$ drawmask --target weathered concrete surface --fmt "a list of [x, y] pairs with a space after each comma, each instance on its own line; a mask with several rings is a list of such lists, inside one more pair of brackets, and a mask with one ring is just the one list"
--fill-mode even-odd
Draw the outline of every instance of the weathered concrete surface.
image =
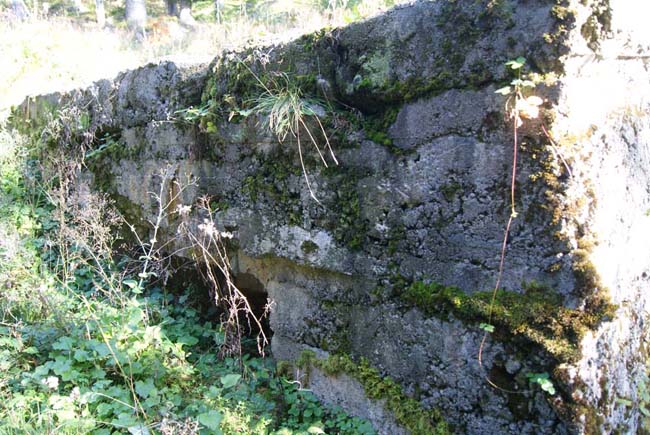
[[[297, 368], [293, 376], [304, 386], [308, 387], [312, 391], [321, 399], [332, 405], [341, 407], [349, 413], [366, 419], [371, 422], [379, 434], [405, 435], [409, 433], [397, 423], [393, 415], [385, 407], [385, 400], [378, 401], [367, 398], [363, 386], [355, 379], [344, 373], [340, 373], [335, 376], [330, 376], [314, 365], [307, 367]], [[273, 345], [276, 352], [282, 352], [285, 357], [295, 360], [300, 358], [302, 350], [316, 351], [316, 357], [322, 359], [327, 358], [328, 354], [321, 349], [297, 345], [294, 341], [281, 337], [275, 337]]]
[[[566, 139], [565, 156], [572, 161], [573, 177], [566, 191], [565, 204], [581, 203], [581, 213], [563, 226], [563, 231], [571, 239], [586, 237], [594, 243], [591, 259], [614, 303], [619, 305], [616, 317], [585, 337], [583, 341], [583, 357], [579, 364], [569, 370], [576, 395], [600, 410], [598, 425], [589, 429], [595, 433], [647, 433], [650, 428], [641, 426], [636, 411], [618, 402], [618, 398], [628, 398], [637, 407], [639, 403], [639, 383], [648, 383], [650, 331], [648, 324], [650, 309], [650, 266], [647, 259], [650, 249], [650, 172], [650, 40], [646, 21], [639, 17], [640, 10], [627, 2], [600, 2], [600, 9], [611, 14], [608, 19], [596, 21], [596, 28], [606, 37], [598, 39], [598, 56], [590, 48], [590, 39], [574, 32], [570, 42], [574, 52], [565, 61], [565, 75], [562, 80], [558, 114], [554, 127], [554, 135]], [[588, 8], [579, 8], [578, 22], [595, 23], [588, 17], [591, 12]]]
[[[275, 48], [223, 55], [209, 66], [150, 65], [76, 93], [45, 97], [54, 105], [76, 104], [90, 113], [90, 130], [119, 142], [119, 150], [92, 166], [96, 182], [117, 196], [133, 217], [151, 216], [156, 208], [148, 191], [156, 191], [161, 167], [181, 180], [188, 174], [200, 180], [197, 187], [187, 190], [181, 202], [192, 205], [201, 194], [211, 194], [222, 206], [217, 221], [236, 235], [238, 247], [233, 253], [233, 269], [259, 280], [275, 304], [271, 317], [274, 357], [291, 360], [305, 347], [366, 357], [374, 366], [397, 380], [426, 406], [439, 408], [459, 433], [639, 433], [639, 407], [627, 408], [618, 398], [638, 403], [638, 387], [648, 356], [649, 285], [650, 133], [650, 84], [647, 61], [650, 48], [636, 10], [624, 1], [572, 1], [559, 5], [540, 1], [417, 2], [367, 22]], [[476, 359], [483, 334], [477, 325], [452, 316], [428, 317], [398, 298], [400, 283], [423, 280], [458, 286], [468, 294], [491, 289], [495, 282], [504, 227], [509, 215], [509, 183], [513, 140], [502, 97], [493, 92], [512, 78], [504, 63], [523, 54], [532, 70], [548, 79], [534, 91], [545, 99], [546, 127], [555, 141], [548, 140], [539, 121], [526, 123], [519, 131], [521, 153], [517, 181], [517, 217], [511, 230], [502, 287], [521, 293], [524, 282], [538, 282], [559, 291], [565, 306], [587, 311], [594, 300], [608, 293], [619, 310], [583, 339], [581, 360], [560, 364], [537, 347], [512, 340], [487, 341], [481, 370]], [[328, 98], [350, 113], [390, 120], [385, 132], [394, 145], [388, 147], [361, 122], [339, 120], [329, 131], [346, 137], [335, 144], [340, 167], [324, 171], [318, 163], [313, 150], [303, 142], [310, 179], [322, 206], [311, 199], [301, 172], [295, 142], [278, 143], [254, 115], [229, 124], [227, 97], [249, 92], [251, 85], [235, 78], [245, 58], [256, 73], [280, 70], [315, 77]], [[359, 386], [338, 387], [324, 379], [313, 387], [323, 399], [341, 403], [385, 428], [390, 417], [341, 399], [347, 389], [356, 398]], [[178, 110], [200, 105], [202, 98], [224, 112], [211, 132], [178, 121]], [[525, 374], [553, 369], [553, 380], [559, 393], [552, 398], [527, 384]], [[23, 113], [38, 120], [43, 99], [22, 106]], [[521, 393], [509, 394], [493, 389], [485, 376]], [[591, 265], [592, 280], [574, 269]], [[176, 221], [166, 223], [167, 236], [174, 234]], [[385, 116], [388, 109], [396, 111], [395, 119]]]

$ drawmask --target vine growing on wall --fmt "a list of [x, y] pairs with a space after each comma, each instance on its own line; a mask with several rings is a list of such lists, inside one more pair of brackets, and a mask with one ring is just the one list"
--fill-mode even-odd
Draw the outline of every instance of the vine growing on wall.
[[[519, 141], [518, 133], [525, 120], [535, 119], [539, 117], [539, 109], [544, 100], [533, 94], [529, 95], [536, 85], [532, 80], [524, 78], [522, 71], [527, 59], [519, 57], [506, 63], [507, 67], [516, 72], [516, 78], [511, 81], [510, 85], [500, 88], [494, 92], [507, 96], [505, 104], [506, 114], [512, 123], [513, 145], [513, 156], [510, 187], [510, 214], [504, 232], [502, 243], [498, 270], [496, 280], [488, 310], [488, 321], [479, 325], [485, 331], [479, 347], [478, 358], [479, 365], [483, 368], [483, 352], [488, 335], [496, 330], [492, 321], [496, 300], [503, 273], [508, 240], [512, 223], [517, 216], [515, 195]], [[512, 393], [516, 391], [507, 390], [497, 385], [486, 376], [487, 383], [500, 390]], [[543, 389], [548, 392], [554, 391], [551, 386]], [[540, 376], [534, 378], [536, 381]]]

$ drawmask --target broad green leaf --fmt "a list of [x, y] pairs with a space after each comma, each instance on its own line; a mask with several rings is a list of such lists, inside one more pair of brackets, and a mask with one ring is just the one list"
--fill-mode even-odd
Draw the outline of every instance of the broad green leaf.
[[70, 372], [71, 370], [72, 364], [70, 360], [63, 358], [57, 357], [51, 366], [52, 371], [57, 375], [61, 376]]
[[226, 389], [234, 387], [238, 382], [240, 380], [241, 376], [240, 374], [227, 374], [229, 375], [221, 376], [220, 380], [224, 388]]
[[325, 434], [324, 430], [321, 428], [317, 426], [312, 426], [308, 428], [307, 432], [310, 434]]
[[556, 392], [554, 386], [550, 380], [543, 380], [539, 382], [539, 383], [542, 390], [547, 392], [553, 396]]
[[627, 399], [621, 398], [617, 398], [616, 401], [617, 403], [627, 407], [631, 407], [633, 403], [632, 401]]
[[199, 341], [196, 337], [189, 335], [184, 335], [178, 338], [178, 342], [188, 346], [192, 346], [196, 345]]
[[556, 392], [556, 391], [552, 382], [549, 378], [549, 374], [545, 372], [543, 373], [529, 373], [526, 375], [532, 383], [537, 383], [543, 391], [545, 391], [553, 396]]
[[492, 333], [496, 330], [495, 329], [494, 325], [489, 324], [485, 323], [480, 323], [479, 327], [487, 332]]
[[21, 352], [32, 355], [37, 355], [39, 352], [37, 348], [32, 346], [26, 348]]
[[519, 69], [523, 67], [526, 61], [526, 59], [522, 57], [518, 57], [517, 59], [506, 62], [506, 66], [510, 66], [511, 69], [515, 70]]
[[222, 433], [220, 426], [223, 416], [218, 411], [214, 410], [207, 411], [209, 412], [202, 413], [198, 415], [198, 422], [210, 430], [211, 430], [214, 435], [221, 435]]
[[138, 285], [138, 281], [131, 279], [129, 279], [122, 281], [124, 285], [125, 285], [131, 289], [133, 289], [137, 287]]
[[141, 397], [146, 399], [153, 394], [157, 394], [157, 390], [152, 379], [148, 379], [145, 381], [135, 381], [135, 387], [136, 393]]
[[92, 359], [88, 351], [82, 349], [78, 349], [76, 350], [75, 350], [73, 358], [77, 361], [80, 362], [89, 361]]
[[54, 343], [53, 342], [52, 348], [56, 350], [63, 350], [68, 351], [74, 348], [74, 340], [69, 337], [65, 336], [60, 338]]
[[132, 435], [150, 435], [150, 432], [148, 428], [142, 424], [140, 424], [133, 426], [127, 428], [128, 432]]
[[100, 358], [105, 357], [111, 354], [111, 352], [109, 348], [106, 343], [97, 341], [96, 341], [92, 344], [92, 348], [97, 354]]
[[123, 412], [118, 415], [119, 416], [111, 421], [111, 424], [117, 427], [130, 428], [128, 429], [142, 426], [142, 425], [138, 420], [132, 413], [128, 412]]
[[139, 282], [133, 279], [126, 279], [121, 283], [123, 284], [129, 288], [130, 288], [133, 293], [138, 294], [142, 293], [143, 289]]
[[639, 408], [642, 414], [647, 417], [650, 417], [650, 411], [646, 406], [642, 405], [641, 404], [640, 408]]

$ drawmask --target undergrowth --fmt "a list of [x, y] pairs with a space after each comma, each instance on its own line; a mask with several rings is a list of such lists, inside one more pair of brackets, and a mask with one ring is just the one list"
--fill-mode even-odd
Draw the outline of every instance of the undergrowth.
[[137, 259], [114, 253], [115, 227], [104, 233], [92, 202], [106, 213], [110, 203], [65, 184], [65, 168], [58, 172], [59, 176], [43, 177], [44, 165], [16, 133], [1, 129], [0, 134], [0, 274], [0, 432], [4, 434], [266, 434], [287, 435], [320, 433], [341, 434], [374, 433], [367, 423], [321, 405], [312, 393], [279, 376], [271, 360], [246, 354], [227, 356], [220, 352], [228, 341], [228, 331], [193, 305], [194, 294], [189, 290], [168, 292], [153, 265], [155, 236], [140, 245], [153, 247]]

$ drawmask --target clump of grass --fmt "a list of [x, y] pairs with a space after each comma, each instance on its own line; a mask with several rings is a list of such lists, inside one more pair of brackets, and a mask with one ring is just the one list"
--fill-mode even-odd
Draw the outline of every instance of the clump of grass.
[[255, 77], [263, 91], [254, 101], [253, 112], [266, 115], [268, 126], [281, 142], [285, 141], [288, 135], [296, 139], [303, 174], [311, 196], [316, 202], [320, 203], [312, 189], [304, 162], [301, 135], [301, 131], [305, 132], [325, 167], [329, 166], [324, 154], [315, 135], [309, 127], [309, 121], [314, 121], [317, 125], [318, 130], [324, 141], [326, 149], [335, 165], [339, 165], [324, 128], [319, 118], [326, 113], [325, 105], [315, 99], [305, 97], [299, 86], [292, 82], [286, 73], [276, 73], [271, 76], [270, 84], [265, 84], [256, 74]]

